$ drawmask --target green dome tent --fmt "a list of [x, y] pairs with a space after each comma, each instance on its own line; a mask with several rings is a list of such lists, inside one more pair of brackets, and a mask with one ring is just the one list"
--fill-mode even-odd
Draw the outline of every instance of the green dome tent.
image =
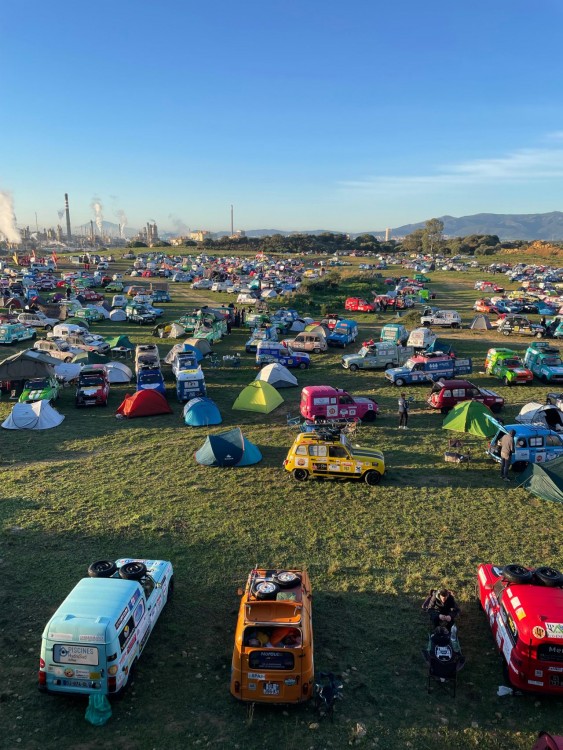
[[563, 502], [563, 456], [545, 464], [530, 463], [521, 476], [521, 485], [533, 494], [545, 500]]
[[489, 438], [494, 436], [498, 429], [498, 423], [494, 419], [492, 413], [489, 408], [480, 402], [471, 400], [456, 404], [445, 418], [442, 427], [443, 429], [472, 434], [481, 437]]
[[285, 401], [276, 389], [268, 383], [263, 381], [253, 381], [245, 388], [241, 392], [233, 404], [233, 410], [240, 410], [257, 412], [268, 414]]

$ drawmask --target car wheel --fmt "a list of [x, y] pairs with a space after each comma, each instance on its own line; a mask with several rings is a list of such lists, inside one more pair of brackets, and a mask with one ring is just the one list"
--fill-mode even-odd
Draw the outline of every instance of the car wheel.
[[317, 347], [318, 348], [314, 348], [313, 351], [314, 354], [319, 354], [321, 353], [321, 349]]
[[91, 564], [88, 568], [88, 576], [94, 578], [104, 578], [111, 577], [117, 570], [116, 562], [103, 560], [101, 561], [97, 561]]
[[505, 376], [504, 381], [505, 386], [511, 387], [512, 384], [510, 380], [506, 377]]
[[375, 421], [376, 419], [376, 412], [372, 410], [365, 413], [361, 420], [362, 423], [370, 423]]
[[548, 379], [546, 375], [544, 374], [543, 373], [540, 377], [540, 378], [544, 384], [546, 384], [548, 383]]
[[385, 372], [386, 371], [390, 369], [393, 369], [394, 365], [393, 363], [386, 363], [384, 367]]
[[276, 584], [281, 588], [291, 588], [301, 583], [301, 577], [295, 573], [291, 571], [281, 571], [274, 576]]
[[509, 336], [510, 335], [510, 331], [505, 331], [507, 330], [503, 331], [503, 335], [505, 336]]
[[560, 571], [548, 566], [541, 566], [534, 571], [535, 578], [547, 587], [555, 587], [563, 585], [563, 575]]
[[293, 478], [298, 481], [305, 481], [308, 479], [309, 473], [306, 469], [298, 468], [292, 471]]
[[253, 592], [257, 599], [262, 600], [274, 600], [279, 592], [279, 588], [278, 584], [272, 581], [260, 580], [253, 585]]
[[374, 470], [370, 470], [365, 473], [364, 478], [364, 482], [370, 486], [374, 486], [380, 483], [381, 478], [381, 474]]
[[450, 409], [451, 408], [445, 407], [444, 408], [440, 408], [442, 409], [440, 410], [442, 415], [446, 415], [449, 413]]
[[299, 369], [303, 370], [307, 368], [307, 364], [305, 362], [301, 362], [300, 364], [299, 362]]
[[541, 332], [539, 332], [535, 334], [535, 337], [538, 339], [544, 338], [543, 337], [544, 334]]
[[358, 365], [354, 364], [352, 364], [349, 366], [349, 370], [352, 372], [355, 372], [359, 370]]
[[529, 462], [525, 461], [516, 461], [512, 466], [511, 468], [514, 473], [521, 473], [525, 470], [528, 465]]
[[53, 330], [53, 326], [49, 325], [45, 325], [45, 327], [44, 327], [46, 331], [51, 331]]
[[146, 567], [143, 562], [134, 561], [132, 562], [126, 563], [119, 568], [119, 576], [126, 580], [132, 580], [139, 581], [146, 575], [147, 571]]
[[395, 380], [394, 385], [398, 387], [402, 387], [405, 383], [405, 381], [401, 378], [399, 378]]
[[512, 583], [518, 583], [523, 584], [532, 582], [533, 572], [518, 564], [510, 564], [502, 567], [502, 574], [505, 579]]

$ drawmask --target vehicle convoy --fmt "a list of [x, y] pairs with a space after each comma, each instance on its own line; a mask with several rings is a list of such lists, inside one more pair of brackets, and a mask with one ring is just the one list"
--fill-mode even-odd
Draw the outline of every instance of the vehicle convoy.
[[299, 703], [307, 701], [313, 695], [314, 667], [312, 614], [312, 588], [307, 571], [258, 568], [251, 571], [241, 599], [236, 627], [231, 669], [230, 693], [240, 701], [271, 703]]
[[101, 364], [95, 364], [82, 367], [78, 379], [78, 384], [75, 399], [75, 403], [77, 407], [84, 406], [107, 406], [110, 388], [108, 371], [106, 366]]
[[487, 616], [496, 645], [502, 655], [505, 676], [513, 687], [525, 691], [563, 696], [563, 574], [551, 567], [543, 566], [533, 569], [513, 564], [502, 567], [491, 564], [480, 564], [478, 570], [478, 592], [480, 604]]
[[515, 430], [514, 442], [515, 450], [510, 459], [511, 463], [510, 468], [517, 473], [521, 472], [531, 463], [546, 463], [563, 456], [563, 434], [545, 427], [530, 424], [514, 424], [502, 426], [491, 440], [486, 453], [500, 464], [500, 441], [505, 434], [511, 430]]
[[375, 422], [378, 410], [378, 405], [374, 400], [363, 397], [353, 397], [345, 391], [331, 386], [307, 386], [302, 389], [300, 404], [300, 413], [305, 419], [318, 422], [334, 420], [360, 420], [364, 422]]
[[284, 468], [291, 473], [295, 480], [304, 481], [311, 477], [327, 477], [331, 478], [361, 480], [371, 486], [378, 485], [385, 472], [385, 464], [384, 455], [380, 451], [351, 444], [344, 433], [327, 425], [319, 425], [313, 431], [300, 433], [296, 438], [288, 453], [284, 463]]
[[6, 323], [0, 325], [0, 344], [12, 344], [19, 341], [30, 340], [34, 340], [37, 334], [36, 330], [21, 323]]
[[42, 378], [36, 378], [25, 381], [22, 393], [19, 398], [20, 402], [28, 403], [43, 400], [53, 402], [57, 400], [59, 396], [60, 387], [56, 378], [47, 376]]
[[540, 339], [546, 335], [546, 328], [540, 324], [531, 323], [527, 317], [522, 315], [514, 315], [510, 314], [505, 316], [498, 325], [497, 330], [506, 336], [510, 336], [511, 334], [530, 335]]
[[290, 345], [285, 344], [282, 342], [268, 340], [258, 342], [256, 356], [256, 364], [260, 367], [266, 364], [277, 362], [287, 368], [292, 368], [307, 369], [310, 365], [310, 358], [309, 354], [300, 352], [295, 352]]
[[354, 372], [360, 369], [388, 369], [394, 366], [404, 364], [410, 357], [414, 355], [414, 350], [412, 346], [404, 347], [391, 342], [375, 342], [369, 345], [365, 345], [355, 354], [348, 354], [343, 356], [341, 362], [344, 368]]
[[438, 326], [455, 328], [459, 328], [461, 325], [461, 316], [457, 311], [449, 310], [436, 310], [438, 311], [425, 313], [421, 316], [420, 321], [421, 325], [426, 326]]
[[558, 349], [544, 342], [539, 342], [529, 346], [525, 353], [524, 364], [539, 379], [546, 383], [559, 383], [563, 382], [563, 362]]
[[495, 392], [484, 388], [479, 388], [467, 380], [455, 379], [450, 380], [446, 379], [439, 379], [433, 386], [427, 401], [430, 406], [435, 409], [440, 409], [442, 414], [446, 414], [458, 403], [469, 400], [479, 401], [487, 406], [495, 413], [500, 412], [505, 402], [504, 398]]
[[355, 312], [362, 312], [371, 313], [375, 311], [375, 306], [372, 304], [361, 298], [351, 297], [346, 299], [344, 307], [345, 307], [345, 310]]
[[458, 358], [445, 355], [441, 352], [418, 355], [410, 358], [403, 367], [388, 369], [385, 373], [385, 378], [395, 385], [401, 387], [407, 384], [427, 383], [442, 378], [454, 378], [460, 375], [466, 375], [472, 373], [472, 360], [468, 358]]
[[355, 342], [358, 334], [358, 326], [355, 321], [347, 319], [341, 319], [336, 324], [329, 335], [327, 341], [328, 346], [340, 346], [344, 348], [349, 344]]
[[52, 616], [43, 631], [38, 678], [40, 691], [52, 693], [64, 693], [110, 695], [119, 693], [127, 684], [132, 668], [143, 651], [162, 609], [173, 593], [174, 580], [172, 564], [168, 561], [130, 558], [123, 558], [115, 562], [99, 561], [88, 566], [88, 577], [80, 580]]
[[493, 348], [488, 350], [485, 362], [485, 370], [487, 374], [493, 375], [503, 381], [505, 385], [509, 386], [530, 383], [533, 381], [533, 374], [523, 363], [520, 357], [513, 350], [505, 348]]

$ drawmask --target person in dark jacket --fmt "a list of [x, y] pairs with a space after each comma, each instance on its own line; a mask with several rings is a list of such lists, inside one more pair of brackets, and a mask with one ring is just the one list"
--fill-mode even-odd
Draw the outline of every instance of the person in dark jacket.
[[508, 475], [511, 462], [511, 458], [515, 450], [514, 439], [516, 433], [513, 429], [506, 433], [499, 442], [500, 447], [501, 467], [501, 478], [505, 481], [511, 481]]
[[459, 614], [460, 610], [451, 592], [445, 588], [437, 590], [432, 590], [429, 596], [422, 605], [423, 609], [429, 612], [430, 617], [433, 629], [441, 625], [450, 629], [454, 623], [455, 619]]

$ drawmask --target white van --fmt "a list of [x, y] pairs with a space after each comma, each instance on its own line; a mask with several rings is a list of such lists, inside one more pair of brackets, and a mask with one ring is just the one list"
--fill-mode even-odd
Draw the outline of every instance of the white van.
[[410, 334], [406, 345], [419, 350], [425, 350], [434, 343], [437, 337], [436, 334], [428, 327], [424, 326], [413, 330]]
[[459, 328], [461, 325], [461, 316], [457, 311], [449, 310], [438, 310], [438, 311], [425, 315], [421, 316], [420, 321], [423, 326], [441, 326], [455, 328]]
[[316, 354], [327, 351], [328, 348], [326, 336], [322, 333], [313, 331], [303, 331], [297, 335], [295, 339], [285, 342], [295, 351], [312, 352]]

